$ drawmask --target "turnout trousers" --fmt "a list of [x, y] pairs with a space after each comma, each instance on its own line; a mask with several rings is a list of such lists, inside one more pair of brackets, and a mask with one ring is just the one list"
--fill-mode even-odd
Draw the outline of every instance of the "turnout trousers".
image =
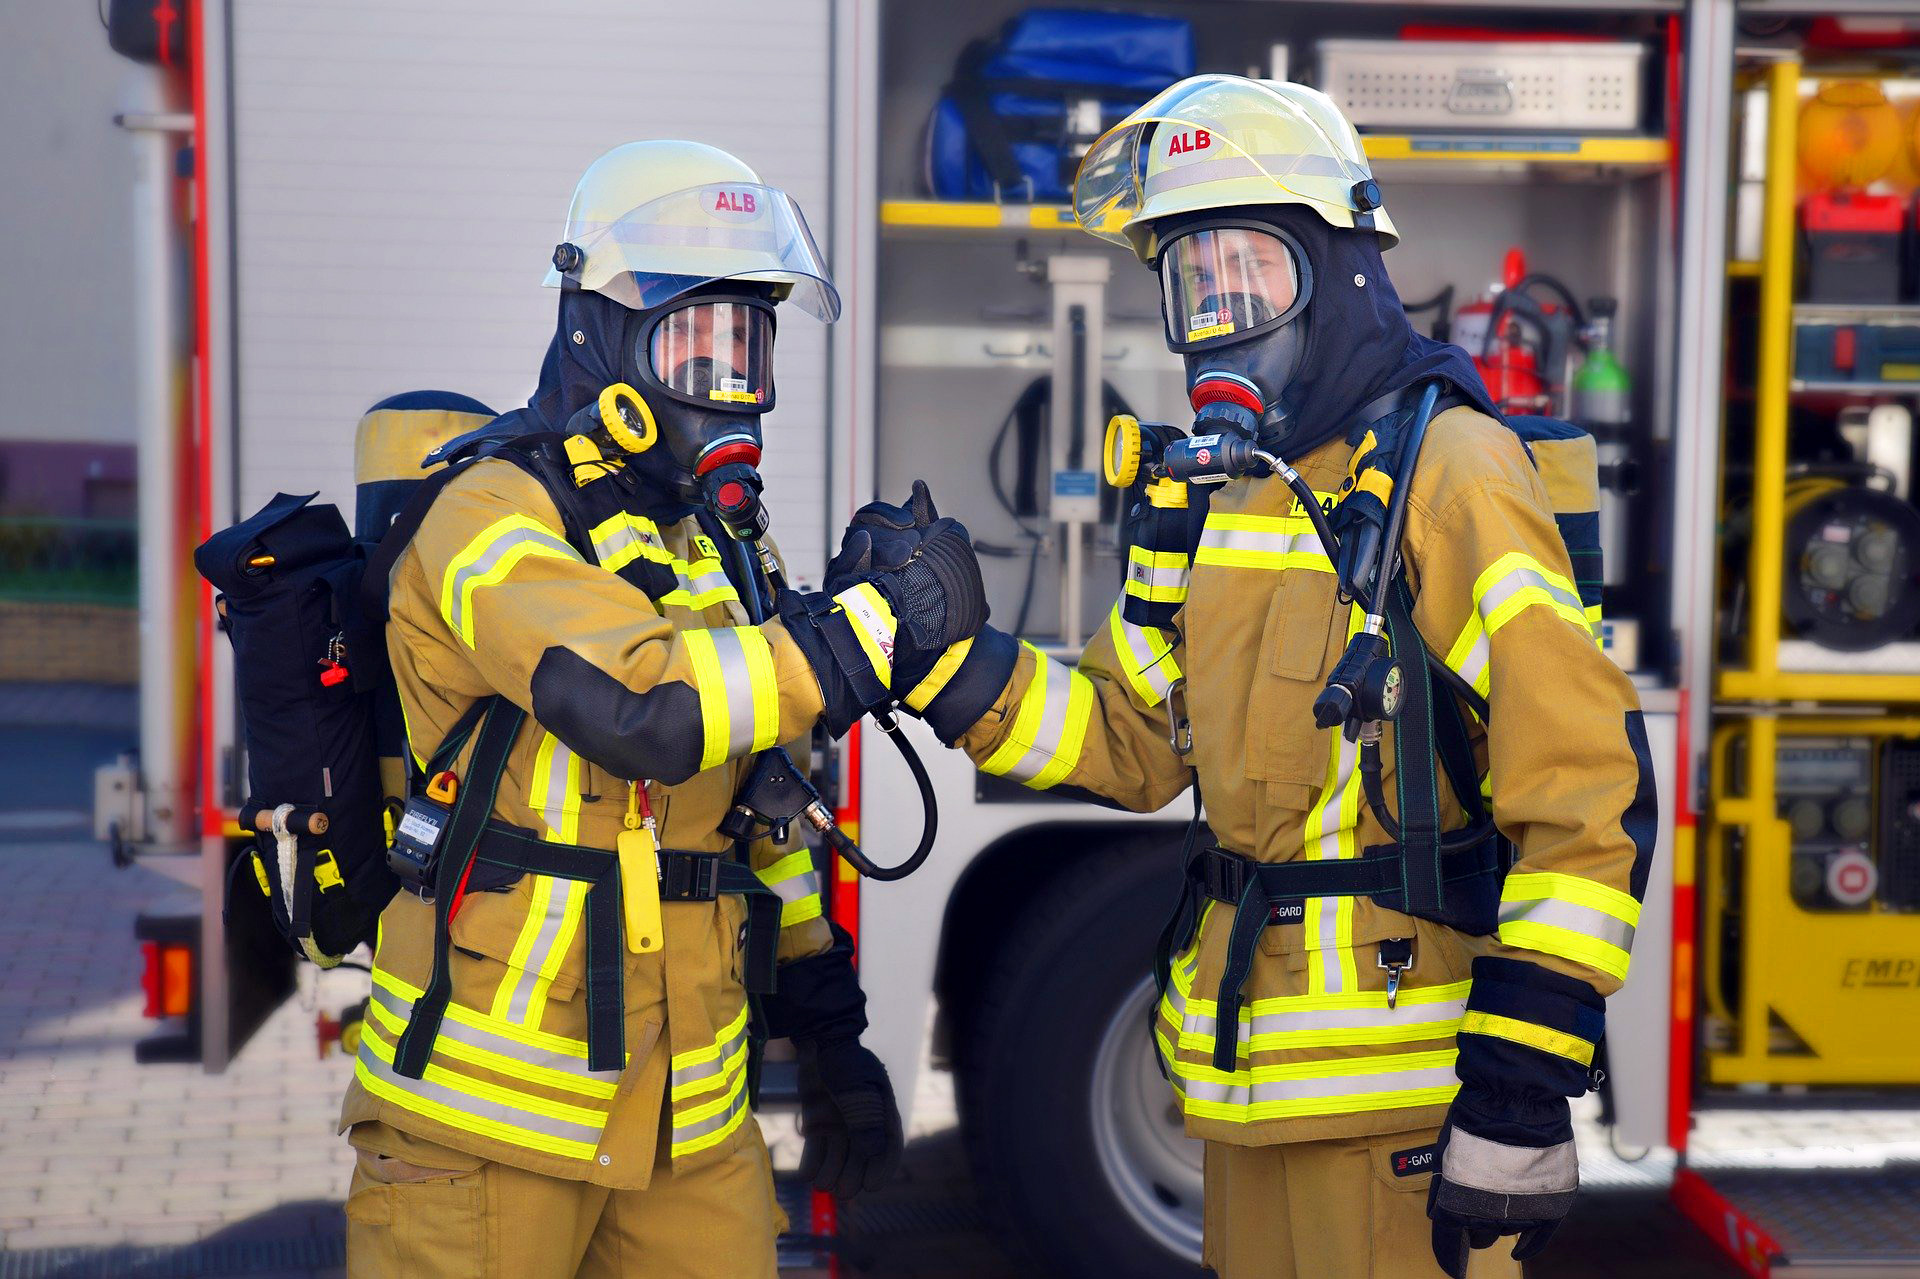
[[355, 1125], [349, 1137], [358, 1157], [346, 1206], [349, 1279], [604, 1279], [641, 1274], [653, 1279], [775, 1279], [775, 1238], [788, 1224], [775, 1198], [770, 1162], [757, 1128], [724, 1160], [677, 1173], [670, 1168], [664, 1138], [648, 1187], [624, 1190], [539, 1174], [460, 1152], [373, 1120]]
[[[1433, 1257], [1426, 1205], [1437, 1128], [1406, 1133], [1247, 1147], [1209, 1141], [1205, 1145], [1203, 1262], [1220, 1279], [1445, 1279]], [[1511, 1259], [1512, 1238], [1472, 1254], [1468, 1279], [1519, 1279], [1522, 1267]]]

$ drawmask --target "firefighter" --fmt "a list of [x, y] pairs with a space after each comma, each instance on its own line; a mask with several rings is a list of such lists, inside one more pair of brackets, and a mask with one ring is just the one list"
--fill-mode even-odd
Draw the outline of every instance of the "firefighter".
[[[1334, 560], [1284, 477], [1265, 465], [1213, 488], [1191, 552], [1135, 553], [1121, 602], [1073, 667], [987, 628], [954, 656], [935, 695], [908, 699], [987, 773], [1153, 812], [1196, 782], [1214, 846], [1191, 845], [1184, 905], [1171, 928], [1154, 1032], [1190, 1135], [1205, 1140], [1204, 1262], [1223, 1279], [1517, 1275], [1566, 1214], [1578, 1181], [1568, 1101], [1587, 1092], [1606, 996], [1622, 984], [1656, 833], [1648, 745], [1632, 684], [1601, 652], [1541, 475], [1461, 351], [1412, 332], [1380, 257], [1397, 238], [1354, 131], [1325, 96], [1300, 86], [1209, 74], [1173, 85], [1090, 150], [1074, 191], [1082, 226], [1128, 246], [1160, 276], [1167, 333], [1207, 427], [1292, 464], [1324, 510], [1336, 509], [1357, 453], [1405, 423], [1424, 387], [1440, 386], [1407, 501], [1403, 541], [1408, 628], [1395, 650], [1426, 647], [1443, 662], [1435, 720], [1462, 725], [1434, 796], [1442, 830], [1457, 831], [1479, 812], [1486, 837], [1445, 855], [1445, 908], [1409, 913], [1416, 898], [1394, 893], [1406, 862], [1365, 791], [1366, 741], [1316, 722], [1315, 706], [1367, 610], [1342, 599]], [[852, 571], [903, 559], [933, 519], [930, 505], [863, 511]], [[1403, 805], [1435, 760], [1395, 759], [1402, 734], [1434, 734], [1405, 714], [1384, 729], [1382, 793]], [[1127, 598], [1167, 607], [1161, 625], [1141, 625]], [[1422, 668], [1403, 650], [1391, 697]]]
[[[758, 464], [761, 414], [772, 407], [775, 306], [834, 320], [840, 303], [797, 206], [732, 155], [689, 141], [623, 145], [595, 162], [580, 180], [547, 284], [559, 290], [558, 326], [530, 403], [434, 455], [462, 468], [441, 487], [390, 575], [388, 646], [423, 794], [408, 800], [400, 837], [434, 868], [385, 910], [373, 967], [373, 995], [341, 1121], [358, 1158], [346, 1211], [354, 1276], [772, 1276], [783, 1217], [748, 1094], [759, 1039], [788, 1036], [799, 1050], [805, 1173], [844, 1196], [883, 1181], [900, 1154], [900, 1120], [883, 1066], [858, 1040], [867, 1020], [845, 932], [829, 925], [808, 849], [758, 839], [743, 864], [719, 829], [750, 759], [823, 723], [835, 734], [887, 696], [890, 662], [922, 665], [984, 622], [985, 608], [965, 531], [949, 522], [941, 549], [907, 569], [865, 572], [835, 599], [794, 594], [780, 603], [787, 619], [749, 620], [765, 577], [700, 507], [703, 474]], [[476, 830], [471, 860], [458, 860], [461, 829]]]

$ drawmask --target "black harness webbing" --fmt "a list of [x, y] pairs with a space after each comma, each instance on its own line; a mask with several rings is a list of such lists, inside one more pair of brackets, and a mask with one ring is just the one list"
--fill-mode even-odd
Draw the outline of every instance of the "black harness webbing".
[[[1266, 928], [1276, 922], [1276, 907], [1317, 897], [1373, 896], [1387, 908], [1410, 913], [1401, 893], [1402, 861], [1393, 845], [1368, 850], [1362, 858], [1333, 861], [1260, 862], [1219, 847], [1203, 848], [1187, 860], [1181, 902], [1175, 915], [1190, 920], [1184, 937], [1170, 929], [1157, 960], [1161, 982], [1170, 981], [1172, 956], [1190, 944], [1203, 898], [1231, 904], [1236, 910], [1217, 994], [1214, 1067], [1227, 1072], [1235, 1068], [1238, 1016], [1257, 945]], [[1500, 858], [1498, 841], [1491, 837], [1465, 850], [1441, 854], [1442, 882], [1457, 883], [1490, 873]]]
[[[435, 935], [432, 973], [395, 1051], [394, 1071], [409, 1078], [421, 1078], [451, 999], [450, 945], [451, 904], [474, 863], [588, 883], [584, 914], [589, 1070], [620, 1070], [625, 1064], [620, 861], [614, 851], [547, 840], [490, 818], [506, 762], [525, 713], [498, 695], [479, 702], [478, 739], [448, 820], [434, 882]], [[663, 849], [656, 854], [662, 902], [711, 901], [722, 895], [742, 895], [748, 911], [744, 985], [752, 995], [774, 991], [782, 900], [749, 867], [722, 854]], [[434, 764], [444, 769], [473, 729], [474, 711], [468, 711], [435, 755]]]
[[1387, 591], [1386, 623], [1388, 636], [1402, 674], [1402, 696], [1398, 716], [1394, 719], [1401, 881], [1409, 913], [1430, 916], [1438, 913], [1442, 907], [1441, 822], [1436, 761], [1438, 753], [1433, 684], [1425, 659], [1425, 647], [1411, 616], [1411, 601], [1403, 574], [1396, 577]]

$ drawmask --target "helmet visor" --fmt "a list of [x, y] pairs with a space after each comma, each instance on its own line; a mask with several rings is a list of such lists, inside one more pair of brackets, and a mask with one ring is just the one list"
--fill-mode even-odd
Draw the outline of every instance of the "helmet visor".
[[1154, 209], [1224, 208], [1275, 202], [1305, 203], [1352, 218], [1352, 185], [1371, 178], [1357, 135], [1338, 116], [1323, 120], [1301, 103], [1263, 82], [1228, 75], [1202, 75], [1174, 84], [1108, 131], [1087, 151], [1075, 178], [1072, 203], [1081, 228], [1122, 245], [1129, 242], [1121, 230], [1138, 217], [1155, 217]]
[[826, 323], [839, 317], [840, 299], [798, 204], [779, 189], [752, 183], [722, 183], [684, 189], [643, 204], [611, 223], [571, 222], [547, 283], [556, 286], [564, 279], [635, 309], [653, 309], [704, 285], [727, 279], [786, 285], [785, 297]]
[[648, 364], [657, 381], [671, 392], [695, 402], [714, 406], [756, 409], [770, 406], [773, 398], [772, 363], [774, 328], [771, 314], [763, 307], [733, 301], [699, 302], [668, 312], [653, 326], [648, 341]]
[[1289, 243], [1273, 233], [1244, 227], [1223, 227], [1193, 231], [1170, 242], [1159, 261], [1168, 344], [1176, 350], [1186, 350], [1235, 338], [1289, 316], [1300, 294], [1300, 267]]

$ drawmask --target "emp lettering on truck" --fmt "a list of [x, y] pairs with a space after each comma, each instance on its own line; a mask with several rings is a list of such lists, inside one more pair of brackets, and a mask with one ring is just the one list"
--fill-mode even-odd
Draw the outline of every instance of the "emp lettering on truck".
[[1920, 989], [1920, 959], [1912, 957], [1884, 956], [1860, 956], [1847, 959], [1843, 968], [1842, 987], [1847, 988]]

